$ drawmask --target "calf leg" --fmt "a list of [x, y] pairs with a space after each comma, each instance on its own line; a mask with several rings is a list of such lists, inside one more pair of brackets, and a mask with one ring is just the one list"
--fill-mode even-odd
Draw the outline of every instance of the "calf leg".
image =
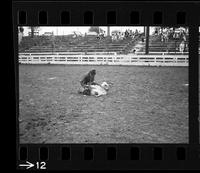
[[91, 95], [91, 90], [89, 89], [84, 89], [83, 94], [84, 95]]

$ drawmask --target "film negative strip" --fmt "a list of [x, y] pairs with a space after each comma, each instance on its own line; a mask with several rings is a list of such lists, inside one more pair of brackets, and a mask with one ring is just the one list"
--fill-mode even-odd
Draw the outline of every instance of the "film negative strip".
[[77, 1], [65, 2], [13, 1], [13, 5], [14, 55], [15, 82], [16, 90], [16, 127], [17, 131], [16, 148], [16, 170], [80, 170], [88, 169], [103, 170], [110, 169], [114, 170], [149, 169], [200, 169], [199, 124], [199, 61], [200, 3], [195, 1], [187, 2], [146, 2], [117, 2], [89, 1], [85, 2]]

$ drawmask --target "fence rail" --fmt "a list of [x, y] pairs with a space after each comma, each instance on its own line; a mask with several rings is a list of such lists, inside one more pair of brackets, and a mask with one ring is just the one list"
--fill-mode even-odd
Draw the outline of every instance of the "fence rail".
[[[170, 52], [172, 51], [168, 52], [155, 52], [149, 51], [149, 55], [187, 55], [190, 53], [188, 52], [182, 52], [184, 53], [178, 52]], [[137, 52], [137, 55], [141, 55], [146, 53], [145, 52]]]
[[86, 52], [88, 53], [82, 52], [54, 52], [50, 51], [52, 52], [31, 52], [19, 53], [19, 55], [30, 55], [28, 56], [35, 55], [87, 55], [85, 54], [90, 55], [116, 55], [116, 52]]
[[156, 66], [188, 66], [188, 55], [70, 55], [66, 53], [59, 54], [57, 53], [53, 54], [39, 53], [26, 54], [28, 53], [19, 53], [19, 63], [24, 64], [70, 64], [93, 65], [129, 65]]

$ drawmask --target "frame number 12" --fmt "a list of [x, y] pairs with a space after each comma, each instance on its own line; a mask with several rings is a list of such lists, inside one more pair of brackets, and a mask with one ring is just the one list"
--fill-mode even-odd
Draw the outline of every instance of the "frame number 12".
[[39, 169], [46, 169], [46, 162], [36, 162], [36, 168]]

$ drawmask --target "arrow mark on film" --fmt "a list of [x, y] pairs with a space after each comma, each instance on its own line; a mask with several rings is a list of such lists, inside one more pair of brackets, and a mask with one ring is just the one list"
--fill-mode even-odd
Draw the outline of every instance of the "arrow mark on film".
[[34, 166], [35, 165], [27, 161], [25, 162], [28, 164], [21, 164], [18, 166], [26, 166], [27, 168], [25, 169], [28, 169]]

